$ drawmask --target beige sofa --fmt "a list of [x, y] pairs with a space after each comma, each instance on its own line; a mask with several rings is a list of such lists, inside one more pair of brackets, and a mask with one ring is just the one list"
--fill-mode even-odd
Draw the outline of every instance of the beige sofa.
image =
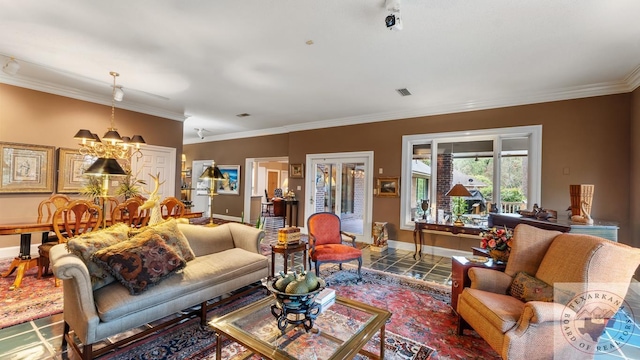
[[[459, 317], [459, 335], [469, 325], [505, 359], [590, 359], [598, 350], [593, 340], [597, 341], [609, 318], [618, 311], [623, 304], [632, 276], [640, 263], [640, 249], [634, 248], [594, 236], [549, 231], [522, 224], [515, 228], [513, 239], [513, 248], [504, 272], [477, 267], [468, 269], [472, 287], [465, 289], [459, 296], [457, 310]], [[551, 302], [528, 298], [523, 301], [511, 295], [520, 295], [509, 290], [519, 272], [524, 272], [553, 287]], [[530, 285], [532, 298], [544, 293], [544, 284]]]
[[92, 345], [111, 336], [179, 312], [185, 309], [200, 305], [199, 309], [189, 315], [200, 315], [204, 324], [206, 317], [206, 302], [255, 283], [268, 276], [268, 259], [259, 253], [259, 244], [264, 236], [264, 232], [249, 226], [236, 223], [228, 223], [217, 227], [207, 227], [179, 223], [178, 228], [185, 235], [196, 258], [188, 262], [185, 268], [163, 280], [158, 284], [137, 295], [130, 295], [129, 291], [117, 281], [93, 291], [88, 268], [80, 257], [68, 252], [64, 244], [54, 246], [51, 250], [51, 260], [55, 276], [63, 280], [64, 292], [65, 345], [70, 342], [78, 352], [81, 352], [68, 335], [71, 329], [83, 344], [82, 357], [87, 360], [106, 352], [105, 348], [94, 351]]

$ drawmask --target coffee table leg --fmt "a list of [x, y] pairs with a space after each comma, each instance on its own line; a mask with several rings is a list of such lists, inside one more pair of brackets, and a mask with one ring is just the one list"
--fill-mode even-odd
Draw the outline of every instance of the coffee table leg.
[[217, 336], [216, 343], [216, 359], [221, 359], [221, 350], [222, 342], [221, 337], [222, 337], [221, 333], [216, 332], [216, 338]]
[[380, 359], [384, 359], [385, 357], [384, 358], [385, 340], [385, 325], [383, 324], [380, 331]]

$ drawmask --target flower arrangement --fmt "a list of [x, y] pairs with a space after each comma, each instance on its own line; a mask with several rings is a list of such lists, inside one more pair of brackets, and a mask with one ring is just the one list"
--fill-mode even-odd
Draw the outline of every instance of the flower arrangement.
[[494, 259], [499, 260], [506, 261], [510, 252], [512, 244], [512, 231], [506, 228], [496, 228], [494, 227], [481, 233], [482, 238], [480, 246], [484, 249], [488, 249], [490, 254]]

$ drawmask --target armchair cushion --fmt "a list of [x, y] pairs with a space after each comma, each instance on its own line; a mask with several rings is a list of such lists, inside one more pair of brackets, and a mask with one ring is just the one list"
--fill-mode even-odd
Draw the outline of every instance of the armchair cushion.
[[525, 302], [532, 301], [537, 301], [552, 302], [554, 299], [554, 287], [524, 272], [520, 272], [516, 274], [509, 290], [509, 294], [517, 299]]
[[509, 295], [503, 295], [475, 289], [466, 288], [461, 296], [468, 303], [469, 307], [473, 309], [475, 314], [479, 315], [491, 324], [495, 328], [499, 329], [499, 331], [503, 333], [513, 328], [518, 321], [524, 309], [525, 303]]
[[352, 246], [340, 244], [329, 244], [325, 245], [317, 245], [312, 253], [312, 257], [314, 261], [326, 262], [324, 261], [340, 262], [347, 261], [359, 258], [362, 254], [362, 251]]
[[132, 295], [139, 294], [185, 266], [186, 262], [173, 247], [166, 243], [160, 234], [153, 234], [149, 236], [141, 234], [129, 240], [97, 251], [93, 254], [93, 260], [108, 271], [126, 287]]

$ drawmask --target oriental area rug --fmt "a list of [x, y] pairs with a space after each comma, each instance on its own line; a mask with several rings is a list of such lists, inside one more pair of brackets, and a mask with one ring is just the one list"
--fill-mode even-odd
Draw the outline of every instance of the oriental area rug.
[[[54, 285], [54, 279], [52, 275], [45, 276], [40, 279], [36, 279], [37, 268], [32, 268], [26, 272], [22, 280], [20, 287], [12, 291], [8, 290], [15, 280], [17, 271], [6, 277], [0, 277], [0, 329], [63, 312], [63, 295], [62, 286], [57, 288]], [[0, 271], [3, 272], [8, 269], [13, 259], [4, 259], [0, 261]]]
[[[465, 336], [460, 337], [456, 335], [457, 319], [449, 305], [449, 291], [447, 287], [427, 282], [366, 269], [362, 270], [363, 280], [358, 280], [355, 270], [345, 265], [344, 270], [339, 271], [337, 266], [325, 265], [322, 269], [321, 277], [325, 278], [328, 286], [336, 290], [337, 294], [389, 310], [393, 315], [386, 325], [385, 359], [497, 359], [501, 358], [474, 332], [465, 331]], [[100, 360], [113, 359], [123, 360], [134, 359], [215, 359], [215, 337], [211, 328], [199, 326], [199, 319], [195, 318], [160, 332], [132, 345], [101, 357]], [[251, 295], [210, 311], [208, 318], [216, 317], [254, 302], [265, 296], [265, 292], [258, 292]], [[245, 349], [233, 341], [225, 340], [222, 351], [223, 359], [246, 358], [241, 356]], [[377, 335], [365, 347], [374, 353], [378, 353], [379, 339]], [[363, 356], [359, 356], [355, 359], [368, 359]], [[260, 359], [255, 356], [250, 359]]]

